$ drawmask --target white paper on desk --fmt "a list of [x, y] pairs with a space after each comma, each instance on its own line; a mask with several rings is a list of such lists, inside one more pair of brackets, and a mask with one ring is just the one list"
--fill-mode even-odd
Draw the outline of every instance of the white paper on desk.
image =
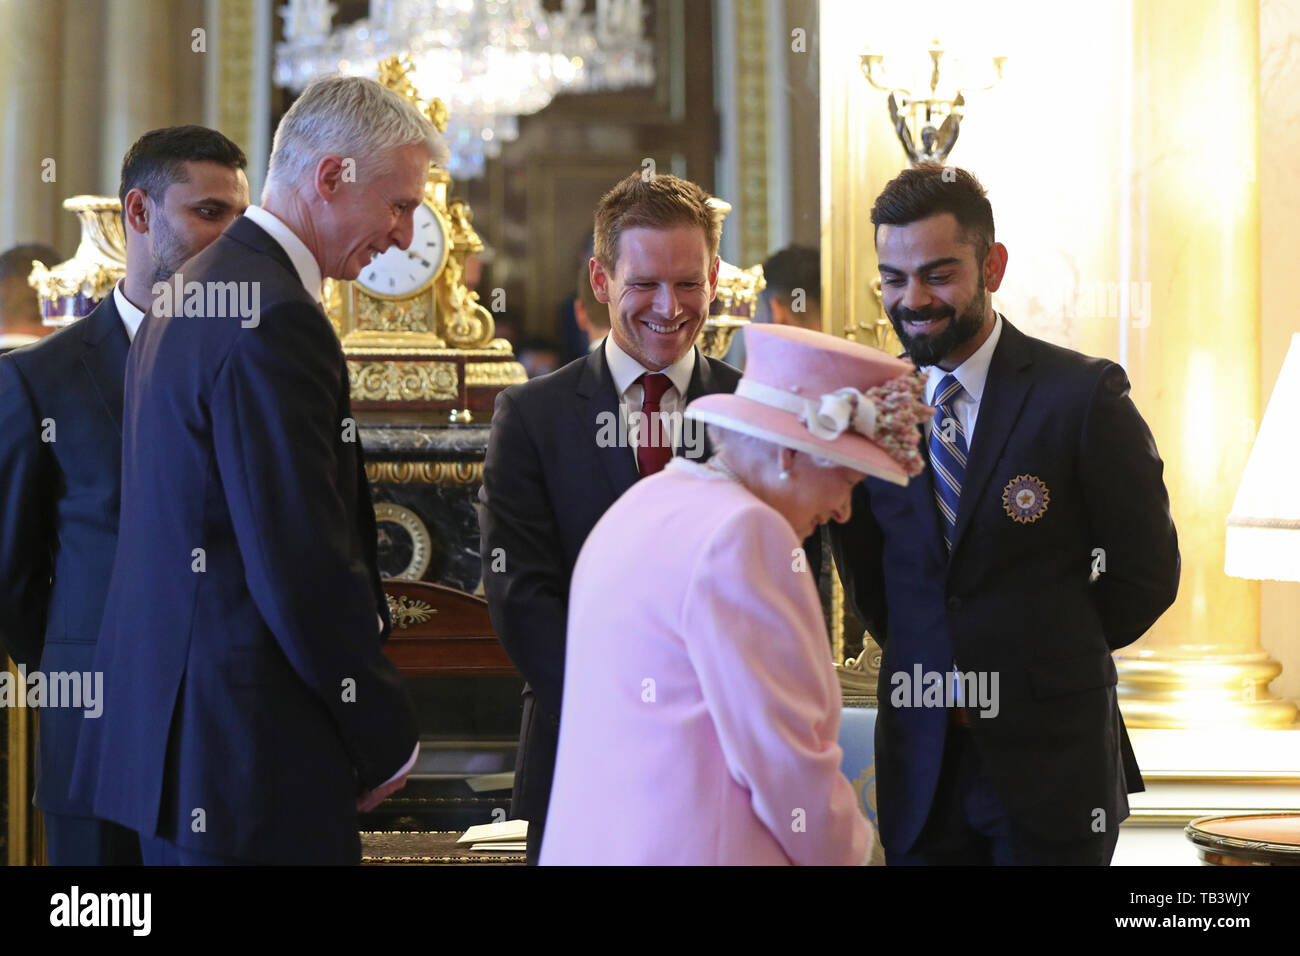
[[527, 832], [527, 820], [507, 820], [497, 823], [484, 824], [471, 827], [457, 840], [457, 844], [488, 842], [518, 842], [526, 840]]
[[509, 852], [526, 853], [527, 842], [502, 842], [498, 843], [475, 843], [470, 849], [475, 852], [482, 851]]
[[513, 788], [515, 775], [513, 771], [482, 775], [466, 778], [465, 783], [475, 792], [489, 792], [507, 790]]

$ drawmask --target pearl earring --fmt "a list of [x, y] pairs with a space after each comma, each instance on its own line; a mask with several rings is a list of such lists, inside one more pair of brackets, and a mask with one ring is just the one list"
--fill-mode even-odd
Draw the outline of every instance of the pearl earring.
[[789, 471], [783, 469], [778, 476], [779, 480], [784, 481], [788, 481], [791, 476]]

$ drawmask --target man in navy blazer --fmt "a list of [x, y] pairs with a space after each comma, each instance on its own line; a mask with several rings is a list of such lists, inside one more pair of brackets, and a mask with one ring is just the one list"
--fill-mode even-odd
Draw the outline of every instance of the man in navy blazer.
[[1120, 823], [1128, 814], [1127, 794], [1144, 788], [1117, 703], [1113, 651], [1135, 642], [1175, 599], [1181, 564], [1155, 442], [1129, 396], [1129, 384], [1122, 367], [1026, 336], [993, 310], [989, 296], [1001, 285], [1008, 251], [994, 240], [992, 209], [979, 182], [965, 170], [925, 163], [900, 174], [879, 196], [873, 210], [884, 306], [907, 352], [927, 377], [926, 396], [937, 412], [920, 440], [930, 468], [904, 488], [869, 479], [857, 488], [851, 521], [831, 533], [846, 592], [883, 650], [875, 744], [880, 829], [889, 864], [1106, 864], [1112, 857]]
[[[700, 186], [669, 174], [646, 179], [635, 172], [604, 196], [595, 216], [595, 254], [589, 262], [589, 278], [597, 300], [608, 306], [612, 330], [599, 347], [550, 374], [506, 390], [497, 397], [480, 498], [484, 586], [495, 631], [526, 682], [511, 815], [528, 821], [527, 860], [537, 864], [556, 758], [564, 668], [567, 604], [572, 569], [586, 537], [610, 505], [640, 477], [660, 470], [674, 451], [702, 461], [708, 454], [704, 431], [694, 427], [675, 430], [686, 404], [703, 394], [734, 391], [740, 372], [699, 352], [694, 345], [717, 291], [719, 225]], [[646, 574], [673, 558], [671, 542], [665, 542], [663, 553], [646, 556]]]
[[[129, 149], [123, 160], [120, 191], [127, 244], [126, 275], [88, 316], [31, 346], [0, 357], [0, 574], [0, 641], [18, 664], [45, 674], [81, 675], [83, 703], [93, 688], [93, 658], [117, 541], [120, 496], [123, 382], [129, 344], [150, 302], [150, 287], [215, 239], [249, 202], [243, 151], [219, 132], [194, 125], [148, 131]], [[69, 792], [82, 721], [95, 722], [102, 700], [89, 707], [44, 704], [40, 713], [35, 805], [43, 811], [48, 861], [55, 866], [139, 863], [139, 844], [134, 832], [93, 817], [90, 801]]]
[[349, 379], [340, 344], [319, 303], [322, 275], [352, 280], [377, 252], [409, 246], [430, 163], [444, 154], [437, 132], [408, 100], [370, 80], [335, 76], [312, 83], [292, 106], [277, 129], [262, 206], [253, 206], [156, 294], [129, 356], [126, 383], [121, 532], [96, 660], [105, 672], [105, 714], [82, 734], [75, 787], [91, 799], [96, 813], [139, 832], [145, 864], [305, 863], [354, 865], [361, 860], [357, 817], [403, 784], [419, 752], [413, 707], [381, 645], [388, 632], [386, 602], [377, 570], [374, 515], [350, 406]]

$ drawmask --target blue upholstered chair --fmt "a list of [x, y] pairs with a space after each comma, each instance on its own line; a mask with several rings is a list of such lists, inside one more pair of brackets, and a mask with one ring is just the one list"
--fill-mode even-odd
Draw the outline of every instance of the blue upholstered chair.
[[876, 801], [876, 775], [874, 755], [874, 733], [877, 711], [875, 707], [845, 706], [842, 711], [839, 740], [843, 754], [842, 771], [857, 793], [860, 808], [873, 824], [877, 824]]

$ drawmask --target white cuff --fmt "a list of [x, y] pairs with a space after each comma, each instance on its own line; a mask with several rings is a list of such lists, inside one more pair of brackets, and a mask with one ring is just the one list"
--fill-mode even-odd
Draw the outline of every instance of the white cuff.
[[410, 772], [417, 760], [420, 748], [418, 740], [410, 757], [406, 763], [396, 773], [378, 786], [383, 787], [406, 774]]

